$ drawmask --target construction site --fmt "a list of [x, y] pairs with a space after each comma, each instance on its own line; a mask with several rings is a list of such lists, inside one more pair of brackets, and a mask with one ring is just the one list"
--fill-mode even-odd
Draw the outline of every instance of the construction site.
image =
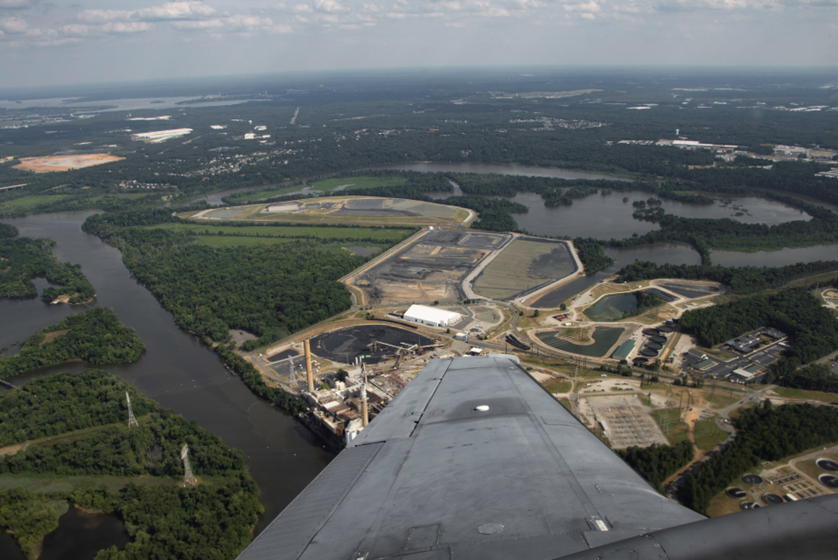
[[468, 298], [462, 287], [463, 281], [490, 255], [497, 253], [513, 239], [511, 234], [492, 234], [443, 229], [429, 229], [385, 257], [374, 262], [346, 280], [347, 285], [354, 289], [358, 305], [383, 305], [413, 302], [458, 302]]

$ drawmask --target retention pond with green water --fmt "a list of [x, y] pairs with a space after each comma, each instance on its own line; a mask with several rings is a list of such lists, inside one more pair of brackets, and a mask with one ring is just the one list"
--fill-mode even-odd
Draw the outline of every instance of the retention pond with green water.
[[625, 329], [618, 327], [597, 327], [594, 331], [592, 335], [594, 343], [585, 345], [579, 344], [558, 338], [556, 331], [541, 333], [537, 335], [542, 342], [558, 350], [591, 357], [602, 357], [606, 355], [611, 347], [615, 344]]

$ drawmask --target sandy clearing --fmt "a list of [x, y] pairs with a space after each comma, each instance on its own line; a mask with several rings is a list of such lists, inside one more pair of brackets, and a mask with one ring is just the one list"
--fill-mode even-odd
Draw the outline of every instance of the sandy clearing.
[[25, 450], [28, 447], [29, 443], [28, 441], [23, 443], [10, 445], [0, 448], [0, 456], [10, 455], [14, 455], [16, 453], [21, 450]]
[[21, 158], [21, 163], [12, 168], [27, 170], [37, 173], [41, 173], [57, 171], [64, 171], [94, 166], [121, 160], [126, 158], [114, 156], [105, 153], [89, 154], [37, 157]]

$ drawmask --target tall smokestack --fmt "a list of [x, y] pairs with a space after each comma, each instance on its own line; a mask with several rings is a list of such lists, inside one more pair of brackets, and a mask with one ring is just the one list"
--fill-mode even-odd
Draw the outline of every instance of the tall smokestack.
[[314, 386], [312, 366], [311, 362], [310, 339], [306, 339], [304, 343], [305, 355], [307, 377], [308, 389], [309, 394], [314, 392]]
[[367, 398], [366, 383], [363, 383], [361, 390], [361, 397], [362, 419], [362, 426], [366, 427], [369, 422], [368, 405]]

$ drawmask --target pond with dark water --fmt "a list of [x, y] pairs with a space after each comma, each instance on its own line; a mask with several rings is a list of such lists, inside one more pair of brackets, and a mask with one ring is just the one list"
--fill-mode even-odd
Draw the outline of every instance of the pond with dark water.
[[[535, 193], [521, 192], [508, 200], [526, 205], [530, 212], [513, 216], [520, 227], [538, 235], [577, 237], [593, 237], [599, 239], [624, 239], [636, 234], [640, 235], [658, 229], [657, 224], [634, 219], [632, 201], [649, 199], [654, 193], [637, 190], [616, 190], [605, 196], [598, 194], [574, 200], [572, 206], [545, 207], [543, 198]], [[745, 223], [764, 223], [771, 225], [797, 220], [811, 220], [810, 216], [801, 210], [776, 201], [757, 197], [721, 197], [712, 205], [689, 204], [665, 199], [662, 206], [667, 213], [688, 218], [729, 218]], [[626, 182], [630, 179], [582, 171], [530, 166], [468, 163], [415, 163], [384, 167], [390, 169], [430, 172], [450, 172], [597, 180], [602, 179]], [[425, 193], [436, 199], [464, 195], [458, 186], [453, 192]]]
[[580, 292], [589, 288], [615, 274], [624, 266], [637, 260], [654, 262], [658, 264], [701, 264], [700, 255], [688, 245], [678, 244], [656, 244], [627, 248], [607, 248], [604, 253], [615, 260], [614, 264], [590, 276], [585, 276], [572, 281], [552, 291], [548, 292], [530, 306], [544, 309], [557, 308], [563, 302]]
[[[71, 505], [68, 511], [59, 518], [59, 528], [45, 537], [39, 560], [92, 560], [100, 550], [114, 546], [122, 550], [130, 539], [123, 523], [116, 517], [102, 513], [90, 513]], [[24, 560], [25, 557], [12, 536], [3, 532], [0, 536], [0, 557], [4, 560]]]
[[585, 310], [585, 314], [594, 321], [614, 321], [622, 318], [625, 312], [634, 310], [638, 307], [636, 295], [632, 293], [620, 294], [609, 295], [601, 298], [592, 306]]
[[[103, 367], [137, 388], [146, 395], [221, 437], [224, 443], [243, 452], [247, 467], [261, 489], [260, 501], [267, 510], [256, 528], [261, 531], [334, 457], [312, 433], [293, 418], [254, 396], [237, 377], [230, 375], [214, 354], [201, 344], [197, 338], [182, 331], [176, 326], [170, 313], [163, 309], [152, 295], [134, 279], [123, 264], [119, 250], [80, 230], [87, 213], [41, 215], [1, 220], [18, 227], [21, 236], [50, 238], [56, 241], [55, 251], [59, 259], [79, 265], [98, 293], [95, 305], [113, 308], [122, 323], [135, 329], [148, 348], [139, 361], [129, 364]], [[21, 341], [38, 330], [56, 323], [67, 314], [88, 309], [84, 306], [49, 305], [36, 298], [25, 300], [0, 299], [0, 341]], [[9, 380], [16, 385], [61, 371], [81, 371], [86, 367], [79, 363], [41, 369]]]
[[537, 336], [542, 342], [556, 349], [581, 355], [592, 357], [603, 357], [616, 342], [625, 329], [618, 327], [598, 327], [592, 332], [593, 343], [583, 345], [558, 338], [556, 332], [551, 332], [539, 333]]

